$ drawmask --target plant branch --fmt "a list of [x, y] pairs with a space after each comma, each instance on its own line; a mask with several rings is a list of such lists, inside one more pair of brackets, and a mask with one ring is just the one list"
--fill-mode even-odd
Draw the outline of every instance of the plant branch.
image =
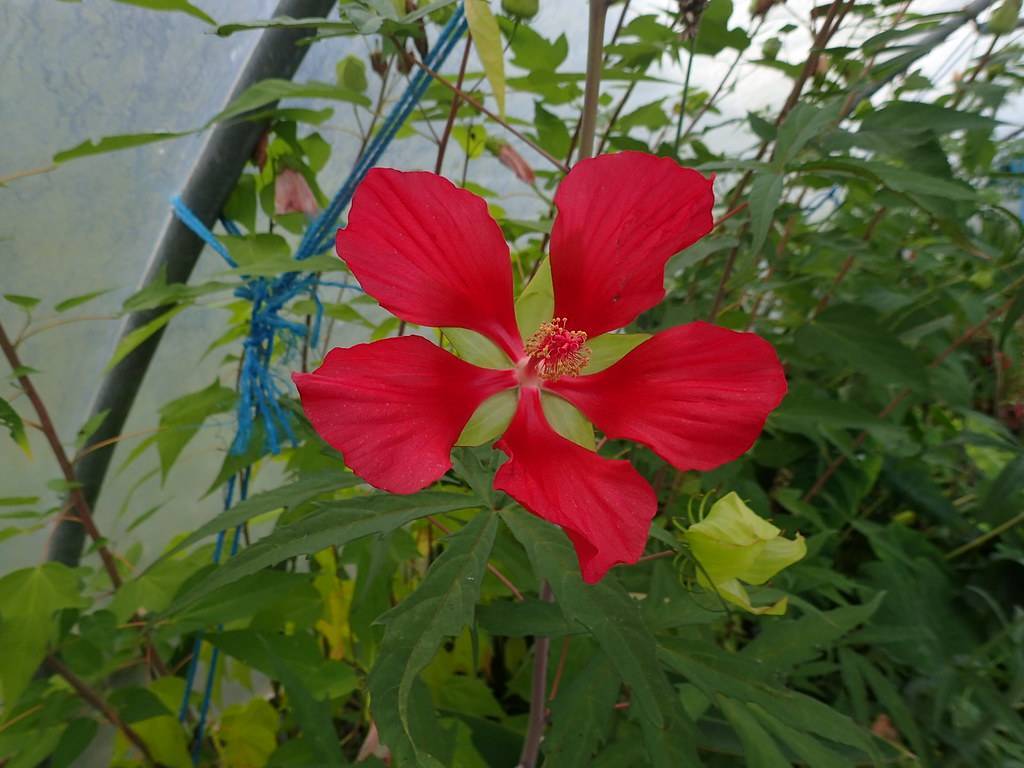
[[[435, 173], [439, 175], [442, 173], [444, 158], [460, 103], [460, 97], [457, 92], [452, 98], [451, 108], [439, 144], [437, 157], [435, 165]], [[455, 87], [458, 92], [462, 90], [472, 43], [472, 35], [468, 33]]]
[[989, 531], [975, 538], [963, 545], [951, 551], [945, 555], [945, 559], [950, 560], [955, 559], [972, 550], [977, 548], [998, 537], [1024, 521], [1024, 512], [1022, 512]]
[[[550, 645], [550, 638], [546, 636], [537, 636], [534, 642], [534, 659], [532, 675], [528, 729], [517, 768], [535, 768], [546, 723], [546, 691], [548, 660]], [[547, 602], [553, 602], [553, 594], [549, 585], [545, 580], [540, 591], [540, 599]]]
[[[40, 423], [42, 430], [59, 465], [65, 481], [68, 485], [70, 498], [77, 512], [77, 519], [95, 543], [99, 554], [115, 590], [121, 586], [122, 581], [113, 557], [103, 542], [103, 538], [95, 523], [89, 506], [77, 482], [73, 467], [61, 442], [49, 413], [37, 390], [26, 373], [17, 377], [20, 385], [32, 404]], [[0, 347], [11, 368], [16, 371], [24, 367], [4, 327], [0, 323]]]
[[580, 124], [580, 132], [578, 160], [593, 157], [600, 84], [603, 67], [603, 58], [604, 48], [603, 43], [605, 23], [607, 11], [607, 0], [590, 0], [589, 7], [588, 45], [583, 108]]
[[121, 732], [141, 753], [146, 764], [154, 766], [157, 764], [147, 746], [140, 736], [124, 721], [113, 707], [102, 699], [100, 695], [76, 675], [61, 661], [55, 656], [51, 654], [46, 657], [45, 664], [56, 674], [65, 680], [78, 695], [100, 713], [107, 721]]

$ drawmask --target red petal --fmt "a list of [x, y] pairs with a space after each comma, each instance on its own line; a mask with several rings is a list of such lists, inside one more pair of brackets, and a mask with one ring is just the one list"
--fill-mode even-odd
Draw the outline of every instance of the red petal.
[[515, 360], [522, 356], [522, 345], [514, 316], [512, 275], [508, 245], [482, 199], [433, 173], [372, 169], [356, 191], [346, 227], [337, 233], [336, 250], [363, 286], [384, 307], [405, 321], [428, 326], [467, 328], [487, 335]]
[[684, 168], [671, 159], [630, 151], [587, 159], [576, 164], [558, 188], [554, 201], [558, 211], [553, 227], [550, 251], [555, 301], [555, 316], [568, 318], [567, 326], [593, 336], [624, 326], [664, 297], [664, 266], [669, 258], [707, 234], [712, 227], [713, 183], [695, 170]]
[[437, 481], [451, 466], [450, 451], [472, 414], [486, 398], [515, 384], [512, 372], [478, 368], [459, 359], [420, 336], [404, 336], [351, 347], [333, 349], [315, 373], [294, 373], [292, 378], [298, 388], [304, 410], [314, 428], [326, 442], [342, 453], [348, 467], [371, 485], [393, 493], [413, 493]]
[[537, 389], [522, 389], [516, 413], [505, 434], [495, 446], [510, 456], [495, 475], [494, 487], [509, 494], [531, 512], [564, 528], [575, 546], [584, 580], [594, 584], [616, 563], [636, 563], [643, 552], [651, 520], [656, 513], [657, 501], [652, 488], [627, 461], [606, 459], [573, 443], [554, 432], [545, 419]]
[[768, 414], [781, 402], [787, 388], [783, 369], [771, 344], [754, 334], [731, 331], [699, 321], [663, 331], [635, 348], [612, 367], [591, 375], [562, 379], [547, 386], [574, 404], [608, 437], [632, 439], [645, 444], [680, 470], [709, 470], [734, 459], [748, 450], [760, 433]]

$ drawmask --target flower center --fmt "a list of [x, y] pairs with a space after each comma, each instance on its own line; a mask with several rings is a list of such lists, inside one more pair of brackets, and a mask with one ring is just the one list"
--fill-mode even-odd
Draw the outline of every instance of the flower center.
[[567, 330], [565, 318], [555, 318], [550, 322], [544, 323], [538, 329], [526, 342], [525, 351], [528, 356], [528, 367], [542, 380], [554, 380], [563, 376], [577, 376], [590, 360], [591, 350], [586, 346], [587, 334], [583, 331]]

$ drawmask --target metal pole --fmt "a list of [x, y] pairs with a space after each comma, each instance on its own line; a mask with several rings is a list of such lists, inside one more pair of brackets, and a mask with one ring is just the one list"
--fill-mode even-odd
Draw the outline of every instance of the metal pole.
[[[182, 200], [209, 227], [214, 223], [267, 125], [267, 121], [237, 121], [217, 126], [208, 137], [181, 193]], [[148, 339], [106, 374], [91, 406], [90, 416], [109, 409], [107, 417], [86, 444], [86, 448], [120, 434], [162, 336], [162, 330]], [[228, 104], [252, 84], [268, 78], [292, 78], [309, 47], [296, 44], [315, 33], [313, 29], [267, 29], [263, 33], [228, 97]], [[169, 212], [156, 246], [149, 260], [140, 288], [150, 285], [165, 274], [168, 283], [187, 283], [203, 247], [202, 241]], [[62, 519], [56, 524], [49, 541], [46, 556], [49, 560], [77, 566], [83, 549], [85, 530], [76, 520]], [[75, 466], [75, 474], [89, 505], [94, 509], [115, 448], [113, 444], [88, 453]], [[306, 18], [327, 16], [335, 0], [281, 0], [273, 15]], [[168, 310], [164, 307], [131, 314], [123, 321], [119, 340]]]

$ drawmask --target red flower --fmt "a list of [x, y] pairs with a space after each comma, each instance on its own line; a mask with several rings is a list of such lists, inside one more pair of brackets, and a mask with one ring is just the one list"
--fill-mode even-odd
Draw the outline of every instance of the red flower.
[[513, 419], [496, 446], [510, 457], [498, 470], [493, 484], [534, 513], [564, 528], [575, 546], [585, 581], [596, 583], [613, 564], [635, 562], [643, 552], [657, 500], [651, 486], [627, 461], [608, 459], [563, 437], [552, 429], [541, 408], [541, 395], [562, 397], [583, 412], [606, 436], [643, 442], [679, 470], [708, 470], [741, 456], [752, 444], [786, 391], [784, 374], [772, 346], [757, 336], [697, 322], [659, 332], [600, 373], [581, 374], [589, 358], [587, 340], [623, 326], [664, 298], [663, 271], [667, 259], [711, 231], [713, 194], [710, 180], [670, 160], [630, 151], [578, 162], [558, 188], [550, 251], [555, 318], [524, 343], [516, 324], [509, 248], [482, 199], [434, 174], [373, 169], [355, 195], [347, 228], [338, 232], [337, 251], [367, 292], [398, 317], [413, 324], [471, 329], [488, 337], [510, 358], [505, 370], [478, 368], [419, 336], [399, 337], [330, 352], [316, 373], [293, 375], [305, 412], [320, 435], [343, 454], [349, 467], [372, 485], [390, 492], [412, 493], [432, 484], [451, 467], [450, 452], [471, 415], [489, 396], [518, 387], [518, 403]]

